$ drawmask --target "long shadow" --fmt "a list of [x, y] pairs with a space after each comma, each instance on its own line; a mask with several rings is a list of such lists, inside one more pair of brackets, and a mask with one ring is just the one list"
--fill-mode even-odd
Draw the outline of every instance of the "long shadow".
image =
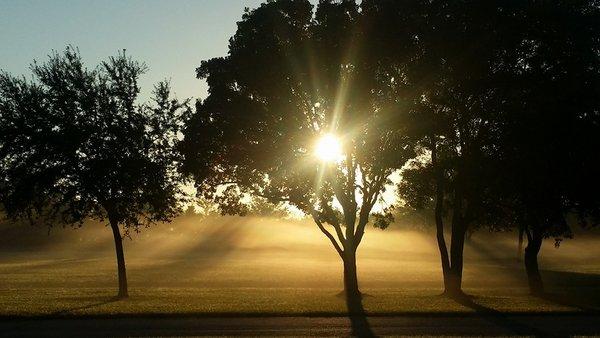
[[368, 321], [367, 316], [362, 303], [362, 298], [360, 295], [356, 296], [346, 295], [345, 298], [348, 311], [348, 315], [351, 323], [351, 335], [358, 337], [376, 337], [372, 330]]
[[[560, 305], [577, 309], [590, 313], [596, 313], [600, 312], [600, 274], [582, 273], [563, 271], [541, 270], [541, 272], [547, 292], [535, 297]], [[495, 264], [502, 266], [507, 269], [505, 271], [510, 272], [514, 278], [520, 282], [526, 283], [526, 276], [521, 262], [518, 266], [509, 260], [503, 259], [496, 256], [497, 250], [493, 250], [475, 241], [471, 241], [468, 245], [474, 249], [480, 254]], [[502, 318], [502, 314], [494, 310], [484, 307], [473, 302], [472, 299], [462, 299], [457, 301], [463, 305], [472, 308], [478, 312], [493, 314], [495, 318]], [[506, 316], [501, 320], [506, 323]]]
[[490, 263], [495, 265], [497, 268], [501, 268], [510, 278], [524, 287], [527, 285], [525, 277], [526, 277], [523, 263], [507, 257], [498, 257], [498, 253], [506, 252], [506, 250], [511, 250], [507, 246], [495, 244], [484, 244], [475, 238], [468, 242], [466, 246], [475, 252]]
[[542, 331], [536, 328], [516, 321], [511, 319], [505, 314], [497, 310], [484, 306], [473, 301], [472, 296], [466, 295], [459, 295], [450, 297], [455, 301], [464, 306], [472, 309], [482, 316], [485, 319], [499, 326], [506, 328], [514, 334], [521, 336], [524, 335], [533, 335], [539, 337], [550, 337], [554, 336], [550, 333]]
[[[542, 276], [547, 292], [537, 297], [557, 304], [578, 309], [582, 311], [593, 312], [600, 312], [600, 274], [549, 270], [541, 270]], [[527, 286], [527, 279], [523, 263], [516, 264], [509, 259], [498, 257], [498, 253], [509, 248], [504, 248], [500, 245], [492, 246], [483, 244], [476, 240], [472, 240], [467, 245], [487, 260], [500, 267], [506, 272], [510, 274], [519, 285]]]
[[163, 272], [169, 274], [174, 272], [181, 273], [186, 272], [196, 274], [217, 265], [238, 249], [238, 242], [242, 238], [244, 227], [238, 222], [230, 222], [229, 224], [211, 227], [209, 231], [204, 232], [194, 241], [193, 245], [174, 253], [168, 253], [165, 259], [144, 267], [136, 267], [135, 270], [139, 271], [154, 270], [152, 271], [166, 270]]
[[89, 309], [103, 305], [113, 303], [124, 299], [117, 297], [111, 297], [111, 298], [98, 302], [81, 306], [74, 307], [51, 313], [51, 316], [58, 316], [70, 314], [70, 312]]
[[583, 273], [559, 271], [543, 270], [541, 272], [546, 285], [547, 292], [538, 297], [560, 305], [576, 308], [583, 311], [590, 312], [600, 312], [600, 275], [591, 273]]

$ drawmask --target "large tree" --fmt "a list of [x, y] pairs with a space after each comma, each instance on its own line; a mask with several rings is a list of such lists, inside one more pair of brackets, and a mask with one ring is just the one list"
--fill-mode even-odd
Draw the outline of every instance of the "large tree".
[[[599, 142], [593, 135], [598, 125], [598, 7], [591, 1], [522, 2], [438, 1], [416, 2], [408, 5], [398, 2], [372, 0], [372, 12], [377, 13], [382, 25], [400, 22], [411, 32], [409, 41], [414, 45], [409, 58], [392, 55], [388, 58], [406, 70], [408, 81], [416, 92], [412, 101], [413, 123], [423, 154], [429, 158], [405, 173], [400, 193], [409, 204], [434, 208], [446, 293], [460, 294], [465, 231], [476, 226], [517, 227], [529, 234], [525, 260], [532, 292], [542, 290], [536, 256], [545, 237], [570, 235], [565, 213], [576, 210], [584, 221], [597, 212], [597, 178], [592, 174], [590, 152]], [[449, 253], [444, 238], [444, 222], [451, 222], [451, 245]], [[405, 31], [394, 33], [399, 41], [407, 41]]]
[[177, 158], [174, 145], [180, 124], [179, 118], [186, 105], [170, 97], [168, 84], [162, 82], [155, 87], [152, 104], [138, 104], [140, 90], [138, 79], [146, 71], [146, 66], [127, 57], [124, 52], [110, 58], [94, 69], [85, 68], [77, 50], [68, 47], [62, 54], [53, 53], [44, 64], [32, 63], [33, 79], [29, 80], [4, 73], [0, 73], [0, 202], [5, 208], [7, 215], [13, 219], [24, 218], [34, 221], [44, 221], [50, 225], [63, 224], [81, 226], [87, 218], [107, 220], [113, 232], [117, 258], [120, 297], [128, 297], [125, 262], [122, 241], [121, 226], [128, 232], [157, 221], [169, 221], [178, 211], [182, 194], [175, 165]]
[[[489, 183], [492, 177], [486, 164], [494, 154], [493, 144], [498, 124], [494, 117], [497, 112], [498, 94], [493, 84], [498, 78], [493, 64], [505, 42], [499, 38], [504, 27], [499, 24], [503, 8], [492, 2], [462, 1], [426, 1], [404, 2], [385, 0], [363, 1], [364, 14], [376, 26], [371, 49], [377, 54], [381, 63], [387, 64], [393, 75], [402, 85], [395, 94], [404, 104], [404, 109], [410, 113], [411, 136], [416, 140], [421, 156], [404, 172], [399, 191], [402, 200], [412, 207], [433, 209], [443, 273], [445, 293], [452, 295], [461, 295], [464, 244], [467, 230], [490, 220]], [[451, 240], [449, 250], [445, 237], [446, 223], [450, 223]], [[398, 116], [399, 120], [405, 120], [405, 116]]]
[[[329, 240], [342, 260], [344, 268], [344, 291], [349, 296], [360, 296], [356, 265], [356, 253], [372, 215], [387, 216], [382, 208], [375, 214], [374, 209], [392, 173], [402, 167], [413, 151], [400, 123], [390, 117], [402, 114], [393, 98], [387, 95], [395, 80], [387, 72], [379, 72], [377, 64], [371, 64], [359, 6], [353, 1], [321, 1], [314, 12], [309, 0], [282, 0], [269, 2], [244, 14], [236, 33], [231, 39], [228, 56], [204, 61], [197, 71], [198, 77], [208, 81], [210, 95], [197, 106], [196, 112], [186, 126], [181, 148], [185, 156], [183, 171], [192, 175], [201, 192], [214, 196], [228, 214], [244, 212], [240, 201], [245, 194], [261, 196], [274, 203], [286, 202], [311, 216], [318, 228]], [[389, 217], [379, 217], [377, 224], [383, 227], [390, 221]]]
[[[593, 0], [522, 3], [515, 7], [512, 12], [518, 30], [514, 36], [518, 41], [514, 48], [504, 52], [502, 66], [507, 80], [504, 88], [497, 160], [494, 165], [500, 169], [497, 195], [510, 202], [511, 212], [502, 219], [514, 223], [526, 233], [528, 241], [524, 258], [530, 289], [533, 294], [542, 294], [544, 290], [537, 259], [544, 239], [549, 237], [560, 238], [571, 235], [569, 218], [583, 224], [598, 223], [599, 200], [598, 196], [599, 182], [593, 158], [599, 146], [600, 100], [600, 10]], [[577, 214], [576, 219], [568, 216], [572, 213]]]

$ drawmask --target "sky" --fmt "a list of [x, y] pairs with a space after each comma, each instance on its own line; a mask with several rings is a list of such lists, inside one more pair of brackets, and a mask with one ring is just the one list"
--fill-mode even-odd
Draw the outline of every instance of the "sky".
[[[207, 87], [204, 81], [196, 79], [195, 70], [203, 60], [226, 55], [229, 39], [236, 31], [236, 22], [240, 20], [245, 8], [257, 8], [264, 0], [0, 0], [0, 69], [16, 75], [31, 77], [29, 67], [33, 60], [44, 61], [53, 50], [62, 51], [68, 45], [78, 47], [86, 65], [92, 69], [102, 61], [124, 49], [135, 59], [146, 63], [150, 70], [140, 80], [142, 101], [149, 99], [154, 84], [169, 78], [174, 93], [179, 99], [194, 98], [206, 98]], [[384, 195], [386, 201], [394, 200], [395, 190], [390, 189]]]
[[256, 8], [262, 0], [44, 0], [0, 0], [0, 69], [16, 75], [30, 76], [29, 66], [33, 60], [43, 61], [52, 50], [62, 51], [68, 45], [78, 47], [87, 66], [93, 68], [101, 61], [123, 49], [135, 59], [146, 63], [150, 71], [140, 80], [143, 100], [148, 98], [154, 84], [165, 79], [170, 79], [173, 90], [178, 98], [205, 98], [207, 88], [204, 82], [196, 79], [195, 70], [202, 60], [226, 55], [229, 38], [235, 33], [236, 23], [241, 19], [245, 7]]

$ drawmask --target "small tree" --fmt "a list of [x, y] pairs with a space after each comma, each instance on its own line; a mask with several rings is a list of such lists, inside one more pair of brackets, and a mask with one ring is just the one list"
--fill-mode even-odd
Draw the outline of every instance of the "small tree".
[[127, 234], [153, 222], [170, 220], [179, 210], [179, 204], [182, 194], [175, 165], [177, 154], [173, 151], [179, 126], [179, 117], [187, 104], [170, 98], [168, 83], [159, 83], [154, 90], [153, 104], [137, 104], [140, 89], [137, 80], [146, 70], [146, 66], [127, 57], [124, 52], [112, 57], [93, 70], [85, 69], [78, 51], [68, 47], [63, 54], [53, 53], [45, 64], [32, 64], [34, 80], [29, 81], [2, 73], [0, 79], [0, 201], [5, 207], [7, 215], [12, 218], [42, 219], [50, 225], [59, 223], [80, 226], [89, 218], [108, 220], [114, 236], [117, 259], [119, 283], [119, 297], [128, 297], [125, 262], [122, 243], [121, 225]]
[[[413, 154], [401, 127], [388, 121], [391, 115], [399, 113], [394, 101], [384, 94], [394, 81], [387, 74], [378, 72], [368, 57], [368, 44], [362, 44], [361, 15], [355, 1], [320, 1], [313, 18], [312, 5], [307, 1], [273, 1], [247, 12], [238, 24], [238, 30], [230, 41], [228, 57], [205, 60], [198, 69], [198, 77], [207, 79], [210, 94], [197, 108], [196, 113], [187, 123], [181, 148], [185, 156], [183, 171], [192, 175], [201, 192], [214, 196], [226, 212], [235, 214], [245, 211], [240, 202], [243, 195], [248, 194], [265, 198], [274, 203], [287, 202], [312, 217], [318, 228], [330, 241], [343, 262], [345, 294], [353, 298], [360, 295], [356, 265], [356, 253], [376, 204], [392, 173], [401, 167]], [[390, 222], [389, 217], [379, 217], [378, 225], [384, 227]]]

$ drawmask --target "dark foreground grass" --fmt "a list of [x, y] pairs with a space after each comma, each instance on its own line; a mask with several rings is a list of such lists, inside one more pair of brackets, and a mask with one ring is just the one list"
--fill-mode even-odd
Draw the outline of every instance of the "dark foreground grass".
[[[113, 298], [114, 289], [104, 288], [89, 288], [67, 289], [60, 288], [17, 290], [1, 290], [0, 295], [0, 316], [75, 316], [150, 315], [204, 315], [209, 316], [230, 315], [343, 315], [347, 313], [345, 301], [334, 294], [339, 290], [331, 289], [280, 288], [237, 288], [233, 289], [211, 288], [185, 288], [148, 288], [132, 290], [130, 298], [121, 300]], [[433, 290], [416, 290], [404, 291], [385, 289], [365, 290], [369, 295], [363, 301], [365, 311], [371, 315], [380, 315], [430, 313], [459, 313], [490, 312], [517, 313], [580, 312], [581, 308], [556, 303], [549, 300], [531, 297], [525, 294], [515, 295], [496, 295], [490, 290], [478, 290], [470, 300], [476, 307], [465, 305], [438, 294]]]

